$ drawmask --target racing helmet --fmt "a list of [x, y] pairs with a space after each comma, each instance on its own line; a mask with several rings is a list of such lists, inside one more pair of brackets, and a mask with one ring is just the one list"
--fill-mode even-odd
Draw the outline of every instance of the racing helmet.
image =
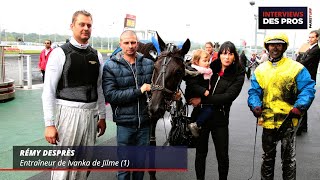
[[264, 41], [264, 48], [268, 50], [268, 44], [281, 43], [285, 44], [286, 46], [284, 50], [285, 52], [288, 46], [289, 46], [289, 42], [288, 37], [285, 33], [277, 33], [277, 34], [266, 36], [265, 40]]

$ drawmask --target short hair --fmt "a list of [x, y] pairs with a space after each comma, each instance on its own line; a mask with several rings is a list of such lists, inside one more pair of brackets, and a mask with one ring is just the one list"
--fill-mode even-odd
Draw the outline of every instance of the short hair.
[[75, 19], [79, 16], [77, 15], [81, 15], [80, 14], [91, 18], [92, 21], [92, 17], [91, 13], [87, 12], [89, 11], [83, 10], [79, 10], [75, 12], [72, 17], [72, 24], [77, 20]]
[[202, 56], [205, 56], [206, 59], [210, 59], [210, 57], [209, 52], [208, 54], [205, 50], [201, 49], [198, 49], [194, 51], [192, 57], [191, 63], [194, 64], [198, 64], [200, 59], [201, 59]]
[[51, 40], [48, 39], [44, 41], [48, 41], [51, 45], [52, 44]]
[[138, 38], [135, 32], [136, 31], [130, 30], [126, 30], [122, 32], [120, 36], [120, 41], [122, 41], [122, 36], [125, 34], [134, 35], [136, 38], [138, 42]]
[[213, 49], [214, 46], [212, 42], [209, 41], [204, 44], [207, 45], [207, 44], [211, 46]]
[[309, 33], [312, 34], [310, 33], [315, 33], [317, 38], [319, 37], [319, 32], [317, 30], [313, 30]]

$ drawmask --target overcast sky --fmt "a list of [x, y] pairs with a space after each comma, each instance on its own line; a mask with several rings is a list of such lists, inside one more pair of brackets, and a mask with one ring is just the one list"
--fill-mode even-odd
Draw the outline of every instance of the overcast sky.
[[[72, 35], [69, 27], [72, 15], [76, 10], [85, 9], [92, 13], [93, 17], [93, 36], [112, 37], [118, 37], [123, 29], [124, 20], [125, 14], [132, 14], [136, 16], [136, 29], [148, 29], [157, 30], [164, 40], [179, 40], [184, 41], [187, 37], [196, 42], [217, 41], [221, 43], [228, 40], [240, 45], [240, 39], [246, 40], [249, 45], [254, 43], [254, 24], [255, 26], [254, 14], [257, 14], [259, 6], [280, 6], [289, 7], [293, 6], [312, 7], [312, 29], [304, 30], [280, 30], [287, 33], [289, 37], [291, 47], [298, 47], [301, 43], [306, 42], [308, 35], [311, 30], [320, 28], [320, 2], [316, 0], [255, 0], [255, 6], [251, 7], [248, 0], [238, 0], [234, 1], [226, 0], [198, 0], [192, 1], [170, 0], [116, 0], [112, 1], [98, 0], [56, 0], [52, 1], [34, 0], [19, 0], [11, 1], [7, 0], [0, 2], [1, 9], [0, 14], [0, 28], [10, 32], [22, 32], [29, 33], [33, 32], [43, 34], [53, 34], [55, 33]], [[263, 35], [258, 35], [258, 45], [262, 45], [263, 41]], [[267, 34], [274, 32], [276, 30], [267, 30]]]

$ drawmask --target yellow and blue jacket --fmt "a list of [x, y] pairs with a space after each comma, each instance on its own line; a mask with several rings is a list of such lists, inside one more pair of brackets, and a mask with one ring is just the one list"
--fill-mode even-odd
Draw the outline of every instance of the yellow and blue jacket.
[[295, 107], [303, 111], [307, 110], [310, 106], [314, 98], [315, 91], [314, 87], [315, 83], [312, 79], [307, 69], [301, 64], [286, 57], [284, 57], [279, 61], [273, 63], [269, 61], [263, 63], [257, 67], [251, 79], [251, 86], [248, 92], [249, 95], [248, 100], [248, 105], [251, 110], [258, 106], [263, 108], [262, 115], [264, 121], [262, 125], [265, 128], [270, 129], [279, 128], [285, 118], [293, 107]]

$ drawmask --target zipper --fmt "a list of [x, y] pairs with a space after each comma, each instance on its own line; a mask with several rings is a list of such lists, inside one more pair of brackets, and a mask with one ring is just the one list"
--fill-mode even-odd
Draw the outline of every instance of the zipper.
[[[220, 76], [218, 76], [218, 78], [215, 84], [212, 94], [213, 95], [216, 89], [218, 83], [220, 79]], [[224, 109], [224, 105], [223, 104], [222, 109], [224, 115], [225, 117], [225, 113], [226, 114]]]
[[226, 114], [224, 108], [224, 106], [223, 104], [222, 109], [224, 116], [225, 118]]
[[216, 89], [218, 83], [220, 79], [220, 76], [218, 76], [218, 78], [215, 84], [212, 94], [213, 95]]
[[117, 116], [118, 107], [120, 106], [117, 106], [115, 110], [115, 116]]
[[[139, 89], [138, 86], [137, 78], [136, 73], [135, 75], [133, 68], [132, 70], [132, 65], [127, 61], [125, 59], [125, 61], [129, 66], [134, 77], [135, 81], [136, 89]], [[141, 119], [139, 113], [140, 115], [139, 111], [140, 107], [140, 101], [138, 97], [138, 110], [137, 108], [138, 112], [138, 122], [139, 120], [138, 128], [140, 128], [141, 124]], [[135, 69], [137, 73], [137, 57], [135, 60]]]

